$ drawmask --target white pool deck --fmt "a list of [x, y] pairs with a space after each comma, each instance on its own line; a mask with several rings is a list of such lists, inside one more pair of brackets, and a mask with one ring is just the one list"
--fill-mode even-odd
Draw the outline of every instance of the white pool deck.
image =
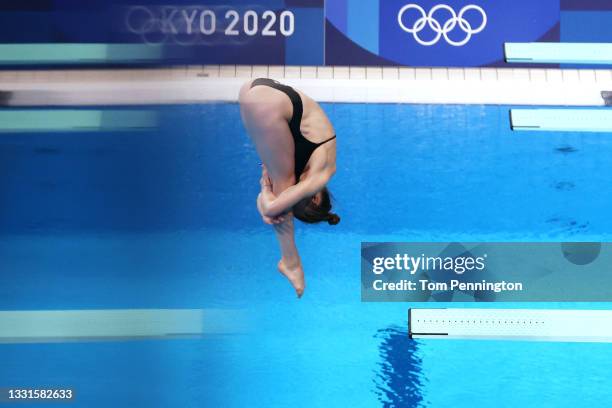
[[80, 105], [124, 105], [181, 104], [215, 102], [236, 102], [240, 85], [251, 78], [270, 77], [300, 89], [320, 102], [446, 104], [556, 105], [561, 106], [604, 106], [601, 91], [612, 91], [612, 70], [606, 69], [485, 68], [422, 68], [372, 67], [256, 66], [216, 65], [212, 66], [188, 66], [160, 69], [117, 69], [0, 71], [0, 91], [6, 92], [0, 99], [13, 106]]

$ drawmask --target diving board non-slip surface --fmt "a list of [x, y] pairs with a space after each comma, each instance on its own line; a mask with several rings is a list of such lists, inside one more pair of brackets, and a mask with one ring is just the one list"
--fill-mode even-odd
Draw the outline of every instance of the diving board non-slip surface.
[[605, 65], [612, 65], [612, 43], [556, 43], [534, 42], [532, 43], [504, 43], [504, 49], [506, 62], [513, 63], [549, 63], [572, 64]]
[[0, 311], [0, 343], [56, 342], [73, 341], [109, 340], [155, 338], [168, 338], [200, 336], [203, 332], [203, 310], [197, 309], [119, 309], [115, 310], [59, 310], [37, 311]]
[[510, 109], [510, 118], [512, 130], [530, 131], [565, 131], [588, 132], [612, 132], [612, 109]]
[[573, 342], [612, 342], [612, 310], [553, 310], [531, 309], [462, 309], [458, 308], [440, 309], [429, 309], [411, 308], [409, 312], [409, 332], [411, 338], [424, 339], [440, 338], [447, 339], [531, 340]]

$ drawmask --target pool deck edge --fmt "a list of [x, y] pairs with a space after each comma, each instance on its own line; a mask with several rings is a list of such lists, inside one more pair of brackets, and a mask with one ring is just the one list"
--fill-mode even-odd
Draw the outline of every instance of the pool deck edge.
[[237, 102], [239, 88], [245, 81], [258, 77], [271, 77], [302, 90], [320, 102], [339, 103], [473, 104], [567, 106], [605, 106], [602, 91], [612, 89], [612, 70], [575, 69], [479, 68], [316, 67], [264, 66], [192, 66], [163, 69], [80, 70], [76, 71], [0, 71], [0, 91], [9, 96], [1, 101], [3, 106], [109, 105], [192, 104], [214, 102]]

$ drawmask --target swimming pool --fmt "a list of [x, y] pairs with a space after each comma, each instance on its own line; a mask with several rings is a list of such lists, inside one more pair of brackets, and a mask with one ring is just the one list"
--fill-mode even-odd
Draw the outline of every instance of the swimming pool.
[[[606, 344], [452, 341], [410, 341], [406, 335], [408, 304], [360, 303], [360, 241], [606, 241], [611, 239], [612, 221], [609, 215], [612, 141], [607, 133], [512, 133], [508, 123], [508, 106], [323, 104], [338, 133], [338, 171], [330, 186], [341, 221], [337, 227], [297, 225], [296, 233], [308, 284], [304, 298], [296, 302], [293, 291], [275, 269], [278, 251], [272, 230], [261, 222], [255, 207], [259, 175], [258, 158], [242, 128], [236, 103], [160, 107], [160, 128], [153, 132], [6, 134], [0, 135], [0, 185], [3, 196], [0, 214], [1, 310], [131, 308], [215, 308], [239, 310], [248, 316], [250, 327], [242, 334], [185, 340], [0, 345], [0, 379], [8, 386], [73, 386], [79, 406], [259, 406], [264, 407], [317, 406], [457, 406], [486, 407], [607, 405], [612, 402], [611, 378], [612, 348]], [[575, 304], [557, 304], [552, 307], [579, 307]]]

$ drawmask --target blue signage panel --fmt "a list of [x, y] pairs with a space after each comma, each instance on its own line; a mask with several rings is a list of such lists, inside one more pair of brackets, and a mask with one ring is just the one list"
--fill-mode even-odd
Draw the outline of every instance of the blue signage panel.
[[[503, 44], [507, 42], [612, 42], [612, 2], [607, 0], [433, 0], [127, 0], [26, 0], [18, 2], [0, 2], [0, 44], [128, 44], [141, 46], [132, 61], [124, 55], [101, 58], [100, 64], [222, 64], [341, 65], [468, 66], [504, 66]], [[74, 64], [92, 63], [87, 59], [74, 55]], [[10, 65], [7, 61], [0, 53], [0, 66]]]
[[328, 32], [326, 46], [326, 62], [333, 64], [356, 64], [365, 60], [375, 61], [384, 65], [389, 64], [413, 66], [488, 66], [503, 65], [503, 43], [510, 42], [559, 41], [559, 0], [541, 0], [537, 2], [526, 0], [450, 0], [443, 2], [436, 0], [392, 0], [365, 2], [357, 0], [327, 1], [326, 8]]
[[115, 9], [115, 30], [123, 41], [163, 45], [172, 59], [183, 59], [205, 64], [240, 64], [323, 65], [324, 21], [323, 0], [282, 1], [274, 0], [258, 0], [256, 4], [252, 2], [235, 2], [221, 5], [211, 2], [153, 5], [126, 5]]
[[9, 6], [0, 4], [0, 43], [98, 43], [111, 44], [122, 43], [139, 44], [161, 48], [164, 52], [152, 63], [235, 64], [323, 65], [324, 43], [324, 0], [235, 0], [231, 1], [205, 0], [136, 1], [124, 0], [114, 1], [92, 0], [85, 2], [70, 0], [41, 1], [30, 0]]
[[561, 0], [561, 41], [568, 42], [598, 42], [612, 43], [612, 1], [608, 0]]

